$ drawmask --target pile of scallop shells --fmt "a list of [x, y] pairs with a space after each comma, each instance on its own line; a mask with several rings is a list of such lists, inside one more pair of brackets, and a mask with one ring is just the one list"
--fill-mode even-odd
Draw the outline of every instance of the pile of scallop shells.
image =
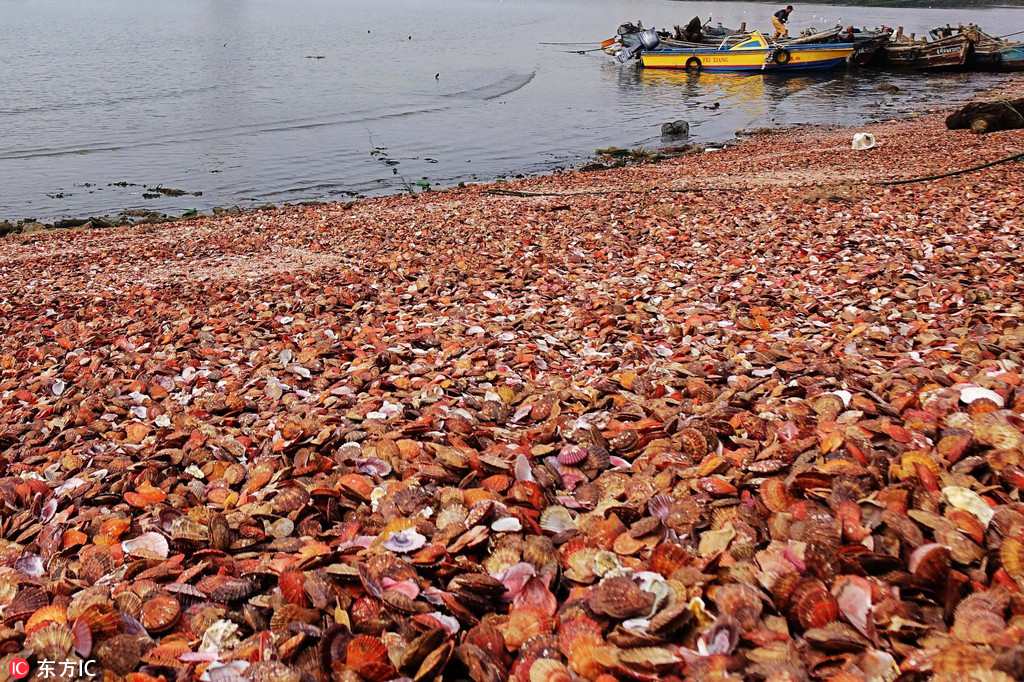
[[[683, 162], [529, 181], [520, 187], [573, 196], [496, 198], [478, 189], [339, 205], [286, 208], [149, 228], [23, 236], [0, 242], [0, 667], [19, 657], [42, 661], [95, 661], [107, 680], [306, 681], [452, 680], [542, 682], [561, 680], [980, 680], [1006, 682], [1024, 677], [1024, 417], [1020, 168], [1010, 165], [925, 186], [830, 194], [729, 176], [772, 165], [743, 146]], [[928, 165], [945, 140], [937, 118], [878, 128], [889, 148], [865, 153], [869, 168], [901, 157]], [[827, 168], [836, 161], [790, 134], [771, 143], [797, 169]], [[1024, 139], [1017, 133], [982, 141], [967, 136], [945, 144], [950, 163], [962, 162]], [[659, 193], [688, 169], [703, 178], [749, 183], [746, 189]], [[613, 183], [653, 189], [648, 194], [579, 193]], [[845, 144], [846, 132], [815, 137], [815, 144]]]

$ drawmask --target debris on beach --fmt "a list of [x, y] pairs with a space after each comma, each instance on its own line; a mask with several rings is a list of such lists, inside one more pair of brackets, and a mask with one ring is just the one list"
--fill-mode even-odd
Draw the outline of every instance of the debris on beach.
[[588, 174], [563, 174], [502, 185], [522, 194], [495, 197], [486, 187], [198, 218], [159, 227], [12, 235], [0, 243], [0, 606], [4, 660], [96, 660], [111, 680], [312, 680], [769, 680], [1020, 679], [1024, 672], [1024, 413], [1021, 238], [1024, 171], [1015, 163], [926, 184], [852, 191], [878, 179], [916, 176], [1004, 155], [1024, 142], [1024, 133], [950, 136], [937, 116], [876, 126], [887, 152], [848, 159], [851, 130], [778, 132], [714, 153]]
[[949, 129], [969, 129], [973, 132], [981, 134], [1024, 128], [1024, 97], [1013, 101], [1008, 99], [986, 102], [972, 102], [958, 109], [947, 117], [946, 124]]

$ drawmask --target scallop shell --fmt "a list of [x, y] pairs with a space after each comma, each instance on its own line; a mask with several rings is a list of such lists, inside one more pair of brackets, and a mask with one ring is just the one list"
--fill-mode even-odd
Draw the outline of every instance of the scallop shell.
[[842, 398], [834, 393], [826, 393], [819, 396], [813, 400], [812, 406], [816, 414], [824, 421], [835, 421], [839, 414], [843, 412], [846, 406]]
[[685, 380], [685, 392], [688, 397], [699, 402], [709, 402], [715, 399], [717, 393], [701, 378], [692, 377]]
[[557, 535], [576, 528], [576, 522], [569, 510], [562, 506], [558, 505], [548, 506], [541, 514], [540, 519], [540, 528]]
[[498, 547], [483, 561], [483, 565], [486, 571], [492, 576], [497, 576], [515, 564], [520, 563], [521, 558], [521, 553], [518, 549], [511, 547]]
[[70, 628], [64, 623], [50, 622], [36, 630], [25, 638], [25, 647], [35, 653], [38, 660], [60, 661], [66, 659], [71, 652], [74, 644], [73, 636]]
[[126, 675], [136, 669], [147, 647], [145, 638], [134, 635], [121, 634], [102, 640], [95, 648], [94, 655], [105, 670], [118, 675]]
[[305, 590], [305, 574], [301, 571], [290, 570], [292, 571], [283, 571], [278, 577], [279, 589], [287, 602], [303, 607], [307, 605], [307, 600]]
[[703, 459], [709, 452], [708, 442], [706, 436], [698, 429], [691, 427], [687, 427], [680, 430], [674, 437], [679, 443], [679, 447], [684, 456], [694, 461]]
[[302, 671], [290, 667], [278, 661], [263, 661], [250, 664], [246, 671], [246, 678], [252, 682], [301, 682], [302, 676]]
[[273, 499], [272, 505], [275, 512], [282, 515], [302, 509], [310, 500], [310, 495], [303, 487], [296, 485], [290, 485], [281, 489]]
[[113, 635], [119, 631], [122, 622], [121, 615], [113, 609], [112, 604], [98, 604], [87, 607], [78, 617], [76, 621], [86, 623], [94, 637], [101, 638]]
[[385, 536], [382, 545], [384, 548], [397, 553], [408, 553], [419, 549], [426, 544], [426, 537], [419, 533], [413, 528], [406, 528], [408, 529], [394, 531]]
[[649, 614], [656, 600], [654, 595], [641, 589], [631, 578], [623, 577], [606, 578], [591, 590], [588, 596], [587, 604], [594, 613], [621, 620]]
[[492, 521], [491, 530], [498, 532], [520, 532], [523, 528], [522, 523], [517, 517], [511, 516], [506, 516]]
[[966, 385], [960, 388], [960, 401], [968, 405], [972, 405], [976, 401], [983, 400], [991, 402], [999, 409], [1003, 408], [1005, 402], [1003, 397], [999, 394], [992, 390], [975, 385]]
[[936, 674], [947, 674], [966, 673], [976, 671], [992, 670], [996, 658], [989, 650], [966, 644], [959, 643], [948, 646], [934, 654], [931, 659], [932, 671]]
[[742, 630], [750, 630], [756, 627], [762, 614], [763, 604], [760, 593], [753, 588], [743, 584], [737, 583], [722, 585], [714, 589], [711, 594], [711, 598], [719, 613], [734, 618]]
[[1024, 586], [1024, 538], [1019, 534], [1014, 534], [1016, 535], [1004, 538], [1000, 547], [999, 552], [1000, 560], [1004, 569], [1019, 585]]
[[572, 466], [584, 461], [589, 456], [586, 448], [579, 445], [570, 444], [562, 447], [557, 456], [557, 460], [559, 464]]
[[117, 565], [109, 549], [101, 546], [89, 545], [82, 550], [79, 574], [81, 578], [91, 584], [98, 582], [102, 577], [114, 571]]
[[511, 610], [506, 621], [499, 626], [507, 648], [512, 651], [519, 649], [526, 641], [538, 635], [547, 634], [553, 631], [555, 623], [554, 619], [541, 609], [525, 608]]
[[590, 445], [587, 449], [587, 457], [585, 461], [581, 466], [594, 471], [602, 471], [608, 468], [611, 464], [611, 456], [608, 450], [602, 446], [594, 445]]
[[819, 628], [838, 619], [839, 613], [838, 602], [819, 579], [802, 579], [794, 588], [789, 599], [789, 611], [796, 619], [804, 629]]
[[230, 547], [231, 543], [232, 530], [226, 518], [222, 514], [216, 513], [209, 518], [209, 539], [211, 548], [222, 551], [226, 551]]
[[767, 422], [759, 417], [749, 412], [739, 412], [730, 419], [729, 423], [737, 433], [741, 434], [745, 433], [748, 438], [755, 440], [764, 440], [767, 435]]
[[600, 642], [603, 638], [603, 629], [600, 623], [582, 612], [562, 620], [558, 630], [558, 648], [564, 654], [568, 655], [571, 649], [579, 640], [594, 639]]
[[954, 624], [950, 631], [953, 636], [962, 641], [974, 644], [988, 645], [993, 643], [1007, 630], [1007, 624], [1001, 613], [1005, 608], [1006, 602], [999, 608], [983, 593], [977, 593], [969, 596], [958, 605], [954, 613]]
[[5, 619], [12, 622], [26, 618], [49, 604], [49, 596], [43, 589], [33, 586], [28, 586], [19, 591], [14, 598], [7, 606], [4, 612]]
[[674, 650], [667, 647], [639, 647], [619, 650], [617, 657], [619, 667], [634, 673], [648, 674], [669, 671], [678, 665], [683, 660]]
[[186, 516], [181, 516], [173, 520], [170, 527], [170, 535], [173, 540], [200, 543], [204, 543], [208, 541], [210, 537], [210, 532], [208, 527]]
[[782, 480], [774, 478], [764, 480], [760, 487], [760, 496], [766, 507], [771, 511], [777, 513], [789, 511], [795, 502], [795, 499], [791, 496]]
[[184, 669], [187, 665], [180, 660], [182, 655], [191, 651], [188, 643], [180, 640], [173, 640], [169, 641], [164, 641], [151, 649], [142, 656], [142, 660], [151, 665], [161, 667], [165, 667], [177, 669]]
[[24, 628], [26, 635], [30, 634], [51, 622], [62, 624], [67, 624], [68, 620], [67, 615], [67, 611], [63, 606], [55, 605], [49, 605], [36, 610], [28, 619], [25, 623]]
[[153, 532], [148, 532], [129, 540], [123, 541], [121, 544], [122, 550], [127, 554], [141, 558], [162, 560], [167, 558], [169, 551], [169, 546], [165, 537], [159, 533]]
[[152, 633], [157, 633], [165, 631], [172, 627], [178, 620], [181, 615], [181, 606], [177, 599], [167, 593], [161, 593], [147, 599], [142, 606], [140, 616], [140, 621], [147, 630]]
[[1024, 444], [1024, 435], [1007, 421], [1006, 417], [999, 413], [984, 413], [972, 417], [975, 438], [982, 443], [989, 445], [998, 450], [1020, 450]]
[[140, 613], [143, 605], [143, 600], [137, 593], [125, 590], [114, 596], [114, 603], [117, 609], [124, 613], [137, 617]]
[[378, 634], [385, 628], [384, 612], [380, 601], [367, 597], [361, 597], [353, 602], [350, 612], [353, 629], [357, 632], [369, 634]]
[[529, 669], [529, 682], [571, 682], [572, 678], [568, 670], [565, 665], [555, 659], [547, 658], [538, 658], [532, 664]]
[[922, 580], [930, 584], [937, 584], [944, 581], [949, 571], [951, 558], [949, 548], [937, 543], [928, 543], [918, 547], [911, 553], [908, 563], [908, 570]]
[[655, 547], [651, 554], [648, 564], [650, 570], [669, 578], [677, 570], [693, 563], [693, 558], [688, 550], [680, 544], [669, 541], [664, 541]]
[[222, 602], [238, 601], [251, 595], [258, 588], [258, 584], [253, 580], [246, 578], [237, 578], [221, 576], [212, 576], [219, 579], [208, 586], [202, 581], [199, 586], [202, 591], [207, 593], [212, 599]]
[[365, 635], [354, 637], [346, 646], [346, 664], [358, 670], [370, 664], [383, 662], [387, 656], [387, 649], [379, 638]]
[[522, 560], [533, 565], [539, 571], [553, 574], [558, 571], [559, 561], [559, 555], [551, 538], [539, 535], [528, 535], [523, 538], [522, 551]]
[[437, 529], [442, 530], [455, 525], [464, 523], [467, 518], [467, 511], [465, 507], [460, 504], [444, 507], [438, 514], [435, 523]]

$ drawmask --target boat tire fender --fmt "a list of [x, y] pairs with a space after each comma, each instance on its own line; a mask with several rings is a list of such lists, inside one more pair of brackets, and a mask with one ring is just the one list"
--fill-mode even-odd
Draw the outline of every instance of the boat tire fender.
[[785, 48], [780, 48], [774, 52], [773, 57], [774, 62], [780, 65], [784, 65], [789, 63], [792, 57], [791, 53]]
[[694, 56], [689, 58], [686, 62], [685, 67], [687, 71], [698, 72], [702, 70], [702, 63], [699, 58]]

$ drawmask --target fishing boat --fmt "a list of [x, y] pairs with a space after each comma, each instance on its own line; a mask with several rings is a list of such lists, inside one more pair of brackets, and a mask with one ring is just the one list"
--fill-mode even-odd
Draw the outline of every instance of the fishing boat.
[[772, 42], [757, 30], [747, 34], [746, 39], [730, 46], [725, 39], [718, 47], [696, 47], [688, 48], [668, 47], [653, 49], [644, 49], [639, 52], [641, 63], [645, 68], [684, 69], [692, 71], [738, 71], [783, 72], [804, 70], [837, 68], [846, 64], [855, 50], [852, 43], [814, 43], [789, 46]]
[[[1024, 70], [1024, 43], [1012, 43], [1000, 38], [994, 37], [982, 31], [977, 27], [971, 25], [968, 29], [960, 28], [959, 32], [970, 31], [970, 36], [973, 41], [973, 48], [967, 58], [966, 66], [970, 69], [984, 71], [1017, 71]], [[932, 33], [943, 31], [943, 29], [935, 29]]]
[[912, 34], [908, 39], [900, 28], [880, 52], [882, 66], [920, 70], [954, 70], [963, 68], [967, 63], [974, 46], [974, 34], [968, 30], [931, 40], [917, 38]]

